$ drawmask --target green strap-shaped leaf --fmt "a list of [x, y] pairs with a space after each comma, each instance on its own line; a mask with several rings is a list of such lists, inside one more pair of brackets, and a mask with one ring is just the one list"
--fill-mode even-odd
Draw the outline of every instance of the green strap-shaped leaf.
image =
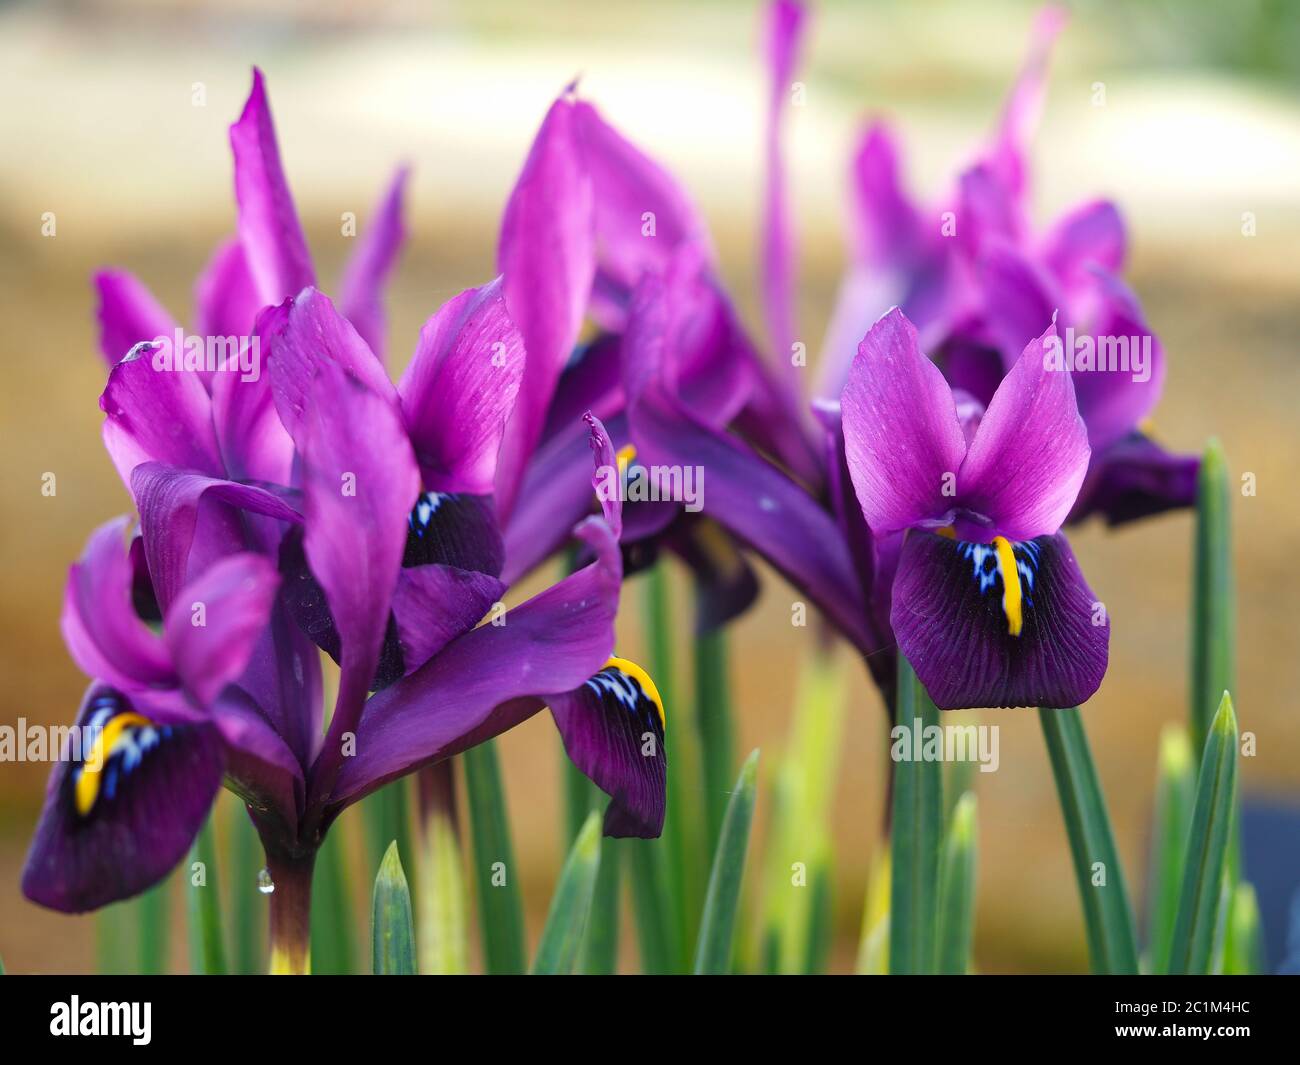
[[[396, 841], [399, 852], [410, 857], [414, 852], [411, 829], [410, 792], [413, 779], [404, 776], [379, 788], [360, 803], [369, 868], [379, 868], [391, 842]], [[414, 896], [418, 888], [418, 877], [412, 876], [407, 880]]]
[[1084, 916], [1092, 970], [1097, 973], [1137, 974], [1139, 970], [1133, 915], [1101, 787], [1078, 709], [1040, 708], [1039, 712], [1073, 858]]
[[660, 840], [644, 839], [626, 839], [622, 843], [627, 862], [627, 875], [631, 887], [632, 901], [642, 972], [648, 975], [662, 975], [677, 971], [671, 920], [669, 915], [668, 890], [665, 884]]
[[454, 795], [453, 762], [447, 761], [420, 771], [435, 773], [438, 782], [433, 786], [446, 790], [430, 802], [423, 795], [417, 861], [419, 873], [415, 897], [419, 918], [417, 949], [421, 971], [433, 975], [459, 975], [469, 971], [468, 893], [455, 809], [449, 796]]
[[417, 969], [415, 935], [410, 892], [400, 858], [397, 843], [395, 839], [390, 844], [379, 867], [372, 894], [372, 972], [376, 975], [416, 975]]
[[742, 766], [728, 802], [712, 867], [695, 955], [694, 970], [696, 974], [725, 974], [730, 971], [736, 918], [740, 897], [756, 794], [759, 752], [756, 748]]
[[588, 975], [613, 975], [617, 970], [623, 840], [610, 838], [602, 840], [601, 857], [591, 910], [580, 954], [579, 971]]
[[466, 751], [461, 757], [464, 764], [474, 862], [472, 878], [476, 888], [480, 929], [486, 969], [489, 974], [522, 974], [527, 968], [523, 911], [502, 780], [495, 741], [488, 741]]
[[226, 972], [219, 888], [216, 873], [216, 847], [212, 813], [200, 831], [191, 850], [187, 900], [187, 913], [192, 972], [219, 976]]
[[579, 833], [562, 869], [531, 971], [535, 975], [566, 975], [573, 972], [578, 956], [593, 897], [601, 853], [601, 815], [593, 810]]
[[705, 812], [708, 831], [705, 841], [707, 851], [716, 855], [723, 822], [730, 805], [728, 793], [733, 779], [734, 735], [728, 671], [727, 638], [725, 629], [720, 629], [698, 634], [694, 642], [695, 722], [699, 736]]
[[940, 862], [937, 972], [944, 974], [965, 975], [970, 967], [976, 888], [977, 840], [976, 827], [976, 796], [968, 790], [956, 801], [945, 837]]
[[937, 727], [939, 712], [902, 654], [899, 658], [895, 729], [903, 729], [891, 747], [894, 774], [891, 839], [890, 974], [922, 974], [934, 971], [938, 901], [938, 873], [942, 826], [942, 763], [924, 759], [920, 748], [926, 728]]
[[168, 966], [170, 935], [170, 912], [169, 893], [171, 882], [170, 876], [137, 898], [134, 906], [137, 915], [139, 942], [139, 972], [143, 975], [156, 975], [166, 973]]
[[318, 852], [312, 881], [310, 927], [310, 955], [312, 972], [321, 975], [346, 975], [354, 972], [356, 964], [356, 945], [354, 941], [352, 896], [344, 860], [344, 835], [341, 819], [332, 828]]
[[1225, 691], [1207, 737], [1197, 783], [1195, 804], [1188, 839], [1181, 894], [1171, 945], [1169, 971], [1176, 974], [1203, 974], [1209, 971], [1213, 953], [1236, 791], [1237, 765], [1237, 720], [1230, 695]]
[[667, 802], [665, 823], [661, 837], [650, 845], [660, 870], [655, 879], [665, 892], [664, 912], [672, 938], [666, 944], [671, 972], [688, 972], [704, 887], [703, 826], [685, 813], [695, 805], [686, 800], [686, 782], [695, 779], [694, 731], [691, 727], [685, 701], [678, 698], [673, 637], [678, 627], [671, 600], [670, 573], [662, 561], [651, 569], [644, 580], [646, 630], [648, 641], [648, 670], [660, 693], [666, 714]]
[[1182, 874], [1195, 790], [1195, 766], [1186, 730], [1178, 726], [1167, 726], [1162, 733], [1159, 747], [1152, 841], [1150, 882], [1148, 886], [1148, 948], [1151, 971], [1165, 974], [1168, 970], [1169, 953], [1182, 885]]
[[1190, 696], [1190, 716], [1193, 752], [1198, 758], [1204, 749], [1207, 733], [1224, 691], [1235, 690], [1235, 606], [1231, 543], [1231, 519], [1227, 464], [1220, 442], [1211, 439], [1203, 455], [1199, 471], [1195, 543]]

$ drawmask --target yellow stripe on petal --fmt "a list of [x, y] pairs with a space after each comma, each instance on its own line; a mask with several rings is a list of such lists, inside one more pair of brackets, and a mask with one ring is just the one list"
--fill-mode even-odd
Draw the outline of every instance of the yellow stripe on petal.
[[77, 813], [84, 818], [92, 810], [99, 794], [104, 766], [124, 732], [131, 727], [146, 727], [152, 725], [151, 721], [138, 713], [124, 712], [112, 717], [99, 733], [89, 754], [85, 759], [76, 783], [74, 796]]
[[1017, 564], [1012, 545], [1005, 537], [997, 536], [991, 541], [996, 552], [997, 562], [1004, 589], [1002, 602], [1004, 613], [1007, 619], [1010, 635], [1017, 636], [1021, 633], [1023, 622], [1022, 606], [1023, 600], [1020, 578]]
[[625, 473], [629, 465], [636, 459], [637, 451], [636, 446], [630, 443], [625, 445], [616, 452], [616, 460], [620, 473]]
[[610, 657], [602, 669], [608, 669], [612, 668], [620, 670], [628, 676], [636, 680], [644, 693], [654, 703], [660, 719], [661, 725], [666, 729], [666, 721], [665, 712], [661, 696], [654, 682], [645, 670], [629, 660], [617, 657]]

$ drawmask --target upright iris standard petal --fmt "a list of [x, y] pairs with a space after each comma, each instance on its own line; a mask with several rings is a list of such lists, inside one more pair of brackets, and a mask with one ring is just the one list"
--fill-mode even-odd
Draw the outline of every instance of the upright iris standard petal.
[[386, 340], [386, 325], [384, 317], [384, 289], [406, 235], [403, 223], [403, 199], [409, 170], [403, 165], [397, 171], [372, 217], [364, 228], [353, 252], [346, 264], [340, 282], [340, 307], [381, 362], [385, 358]]
[[251, 332], [262, 303], [249, 268], [243, 245], [238, 237], [231, 237], [220, 244], [197, 279], [195, 287], [196, 331], [200, 336], [246, 336]]
[[525, 366], [523, 339], [506, 311], [505, 287], [500, 278], [478, 288], [467, 290], [443, 305], [423, 326], [414, 356], [398, 386], [402, 408], [426, 490], [489, 496], [494, 490], [497, 461], [507, 419], [514, 408]]
[[1115, 204], [1107, 200], [1096, 200], [1084, 204], [1068, 212], [1055, 222], [1042, 241], [1041, 252], [1042, 260], [1067, 292], [1072, 294], [1092, 287], [1095, 282], [1094, 270], [1098, 268], [1114, 275], [1122, 271], [1126, 259], [1127, 241], [1123, 220]]
[[141, 281], [128, 272], [119, 270], [103, 270], [95, 275], [94, 281], [98, 296], [99, 348], [110, 370], [138, 343], [173, 336], [178, 324]]
[[1064, 367], [1050, 368], [1045, 360], [1051, 342], [1060, 345], [1053, 325], [1043, 335], [1025, 347], [1021, 357], [998, 388], [975, 433], [958, 478], [958, 493], [963, 507], [984, 517], [995, 531], [1010, 539], [1028, 539], [1057, 531], [1073, 505], [1087, 470], [1090, 453], [1087, 431], [1077, 409], [1071, 377]]
[[99, 403], [105, 414], [103, 441], [124, 483], [130, 488], [132, 470], [142, 462], [156, 461], [217, 476], [224, 472], [212, 423], [210, 398], [199, 375], [167, 364], [162, 356], [171, 352], [147, 341], [137, 345], [113, 368]]
[[662, 699], [652, 679], [640, 666], [615, 656], [576, 690], [550, 698], [550, 708], [571, 761], [613, 799], [605, 813], [605, 836], [656, 838], [663, 832], [667, 787], [665, 738], [666, 718]]
[[548, 407], [563, 368], [577, 338], [591, 291], [595, 270], [592, 179], [583, 161], [572, 101], [566, 93], [552, 105], [535, 140], [508, 203], [503, 220], [498, 256], [509, 314], [522, 335], [527, 357], [518, 399], [506, 430], [495, 489], [501, 514], [510, 515], [530, 457], [540, 437]]
[[239, 120], [230, 127], [230, 141], [234, 156], [236, 196], [239, 208], [238, 231], [261, 305], [276, 304], [316, 281], [305, 239], [282, 166], [262, 72], [254, 68], [251, 91]]
[[223, 763], [220, 739], [212, 724], [200, 721], [168, 723], [155, 718], [148, 703], [137, 702], [109, 687], [94, 685], [77, 717], [77, 744], [66, 746], [52, 773], [44, 807], [23, 871], [22, 888], [27, 899], [63, 912], [83, 912], [138, 893], [160, 880], [186, 853], [208, 813], [221, 782]]
[[390, 617], [390, 606], [407, 538], [406, 518], [419, 491], [419, 476], [397, 405], [352, 377], [339, 365], [328, 361], [319, 368], [310, 395], [299, 442], [304, 476], [305, 554], [312, 572], [322, 587], [341, 640], [341, 681], [330, 733], [322, 752], [321, 786], [327, 795], [333, 772], [342, 754], [338, 737], [354, 730], [376, 669]]
[[841, 399], [847, 460], [861, 509], [873, 531], [880, 535], [943, 516], [951, 506], [956, 476], [967, 449], [950, 388], [937, 367], [921, 352], [915, 328], [896, 307], [880, 319], [862, 340]]
[[914, 529], [904, 541], [893, 590], [891, 622], [901, 650], [939, 708], [1043, 706], [1060, 708], [1080, 705], [1096, 691], [1104, 675], [1108, 658], [1109, 620], [1084, 579], [1065, 538], [1057, 534], [1014, 543], [1000, 536], [990, 543], [970, 543]]
[[166, 613], [162, 634], [171, 654], [175, 670], [188, 694], [200, 707], [210, 705], [226, 684], [238, 678], [250, 660], [256, 640], [267, 623], [280, 581], [272, 563], [262, 555], [248, 552], [221, 559], [188, 585]]
[[[672, 175], [642, 152], [603, 119], [595, 107], [583, 100], [573, 103], [573, 120], [594, 190], [594, 222], [602, 281], [597, 287], [603, 292], [614, 286], [621, 297], [627, 295], [647, 270], [663, 270], [669, 254], [686, 242], [707, 245], [707, 229], [695, 206]], [[619, 323], [605, 322], [614, 329]]]

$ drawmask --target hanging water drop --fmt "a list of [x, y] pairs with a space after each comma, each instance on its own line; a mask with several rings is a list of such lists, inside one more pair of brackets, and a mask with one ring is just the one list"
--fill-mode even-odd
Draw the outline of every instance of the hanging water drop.
[[275, 886], [268, 869], [263, 867], [258, 873], [257, 882], [258, 890], [263, 894], [270, 894], [274, 892]]

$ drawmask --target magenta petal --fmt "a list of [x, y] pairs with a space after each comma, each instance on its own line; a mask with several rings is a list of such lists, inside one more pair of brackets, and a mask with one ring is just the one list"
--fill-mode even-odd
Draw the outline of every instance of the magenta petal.
[[952, 486], [967, 449], [951, 391], [941, 372], [921, 351], [914, 326], [895, 308], [874, 324], [861, 343], [842, 396], [842, 415], [847, 461], [861, 509], [871, 529], [879, 535], [941, 517], [952, 508]]
[[1055, 325], [1030, 344], [998, 388], [977, 429], [958, 478], [958, 490], [963, 506], [988, 519], [994, 531], [1010, 539], [1026, 540], [1056, 532], [1072, 508], [1088, 467], [1090, 452], [1086, 427], [1077, 410], [1071, 375], [1063, 369], [1049, 369], [1044, 365], [1049, 339], [1056, 340]]
[[399, 168], [371, 220], [365, 227], [345, 267], [340, 283], [340, 308], [382, 363], [385, 356], [386, 332], [384, 313], [384, 291], [390, 274], [406, 235], [403, 223], [403, 199], [409, 170], [404, 166]]
[[621, 487], [621, 473], [617, 456], [611, 439], [603, 423], [589, 411], [583, 418], [589, 429], [589, 442], [593, 456], [594, 470], [592, 485], [601, 506], [604, 517], [616, 539], [621, 539], [623, 526], [623, 501]]
[[1098, 267], [1115, 275], [1122, 270], [1126, 255], [1126, 236], [1123, 221], [1115, 204], [1111, 201], [1099, 200], [1087, 203], [1071, 211], [1058, 220], [1044, 239], [1042, 249], [1043, 261], [1067, 292], [1095, 286], [1096, 280], [1093, 270]]
[[513, 408], [526, 367], [522, 337], [507, 314], [503, 282], [499, 279], [462, 293], [443, 305], [423, 326], [414, 356], [398, 386], [404, 417], [427, 490], [488, 496], [493, 492], [498, 455], [507, 420]]
[[344, 806], [393, 778], [487, 740], [541, 709], [548, 694], [575, 690], [602, 667], [611, 653], [622, 571], [616, 542], [602, 520], [591, 518], [577, 531], [596, 548], [597, 560], [507, 613], [501, 625], [485, 624], [456, 639], [416, 672], [369, 699], [357, 731], [356, 757], [344, 759], [332, 800]]
[[1065, 537], [1057, 535], [1009, 544], [1016, 564], [1021, 628], [1013, 633], [1006, 607], [1007, 594], [997, 553], [992, 545], [968, 543], [913, 529], [905, 539], [893, 588], [891, 622], [901, 650], [939, 708], [1044, 706], [1058, 708], [1078, 706], [1094, 694], [1104, 677], [1108, 661], [1109, 623], [1104, 609], [1084, 580]]
[[200, 336], [247, 337], [252, 332], [257, 314], [262, 306], [239, 238], [226, 239], [216, 250], [196, 282], [195, 291], [196, 317], [196, 331]]
[[599, 265], [602, 275], [619, 288], [630, 292], [645, 271], [663, 269], [670, 254], [684, 242], [707, 244], [707, 229], [695, 206], [672, 175], [642, 152], [605, 121], [594, 106], [584, 101], [573, 103], [573, 118], [594, 190], [594, 222], [599, 248]]
[[419, 475], [397, 405], [353, 378], [340, 365], [326, 361], [317, 372], [303, 414], [299, 445], [303, 469], [305, 530], [303, 546], [312, 573], [324, 592], [341, 644], [341, 677], [334, 715], [318, 766], [321, 794], [327, 795], [339, 761], [344, 760], [339, 737], [354, 730], [379, 660], [390, 615], [390, 605], [407, 540], [408, 517], [420, 491]]
[[984, 322], [989, 339], [1001, 355], [1004, 368], [1010, 371], [1023, 352], [1025, 347], [1051, 325], [1061, 302], [1052, 278], [1015, 246], [1005, 241], [994, 240], [985, 248], [979, 261], [979, 283], [982, 289]]
[[176, 670], [187, 692], [198, 706], [209, 706], [224, 687], [242, 673], [252, 654], [255, 641], [266, 625], [281, 580], [272, 563], [262, 555], [244, 552], [218, 561], [185, 587], [167, 611], [162, 631]]
[[212, 422], [210, 400], [201, 378], [193, 372], [167, 368], [163, 355], [171, 350], [137, 345], [132, 354], [118, 363], [112, 370], [99, 404], [106, 416], [103, 428], [103, 440], [123, 481], [130, 488], [132, 470], [141, 463], [153, 460], [214, 475], [222, 475], [223, 468]]
[[919, 212], [904, 188], [900, 171], [900, 152], [892, 131], [882, 122], [872, 122], [863, 134], [852, 162], [851, 183], [857, 262], [881, 270], [899, 270], [908, 268], [919, 251], [921, 241]]
[[276, 407], [284, 427], [301, 448], [302, 423], [309, 409], [313, 384], [321, 369], [327, 365], [337, 367], [377, 396], [397, 407], [397, 394], [384, 368], [349, 321], [338, 312], [329, 298], [314, 288], [307, 288], [293, 298], [263, 312], [258, 322]]
[[[228, 533], [225, 542], [216, 544], [210, 552], [218, 557], [241, 549], [246, 544], [241, 525], [217, 506], [222, 504], [290, 523], [301, 523], [302, 517], [286, 499], [266, 489], [205, 476], [151, 462], [137, 467], [130, 482], [139, 507], [145, 552], [158, 603], [165, 613], [193, 570], [200, 570], [209, 558], [191, 558], [197, 531], [205, 519], [218, 526], [212, 536]], [[202, 506], [205, 500], [212, 505], [205, 515]]]
[[498, 257], [509, 315], [521, 333], [527, 355], [518, 401], [506, 428], [496, 485], [497, 502], [503, 516], [510, 515], [529, 459], [539, 439], [557, 383], [576, 340], [591, 291], [595, 268], [593, 196], [591, 176], [582, 162], [573, 101], [564, 96], [552, 105], [536, 138], [506, 208], [502, 226]]
[[124, 540], [128, 519], [120, 517], [101, 526], [89, 538], [81, 559], [70, 568], [61, 622], [66, 645], [82, 671], [124, 690], [170, 687], [176, 678], [166, 648], [135, 611], [132, 601], [133, 569]]
[[173, 336], [178, 324], [142, 282], [126, 271], [106, 270], [96, 274], [94, 280], [98, 295], [99, 348], [109, 367], [114, 367], [137, 343]]
[[251, 91], [239, 120], [229, 128], [234, 160], [239, 236], [261, 305], [277, 304], [315, 282], [314, 273], [305, 239], [282, 166], [262, 73], [254, 68]]
[[786, 177], [782, 148], [782, 117], [789, 98], [806, 15], [804, 6], [794, 0], [776, 0], [766, 8], [765, 44], [766, 58], [771, 81], [765, 131], [765, 182], [761, 256], [762, 288], [770, 336], [777, 358], [783, 368], [783, 382], [798, 387], [798, 370], [790, 362], [789, 353], [795, 337], [793, 300], [794, 250], [786, 193]]
[[1090, 444], [1096, 450], [1102, 450], [1132, 434], [1154, 409], [1163, 390], [1166, 368], [1163, 345], [1147, 324], [1135, 295], [1117, 278], [1098, 269], [1093, 270], [1098, 300], [1097, 312], [1089, 340], [1094, 344], [1096, 356], [1092, 370], [1082, 367], [1077, 353], [1073, 378], [1080, 413], [1087, 426]]

